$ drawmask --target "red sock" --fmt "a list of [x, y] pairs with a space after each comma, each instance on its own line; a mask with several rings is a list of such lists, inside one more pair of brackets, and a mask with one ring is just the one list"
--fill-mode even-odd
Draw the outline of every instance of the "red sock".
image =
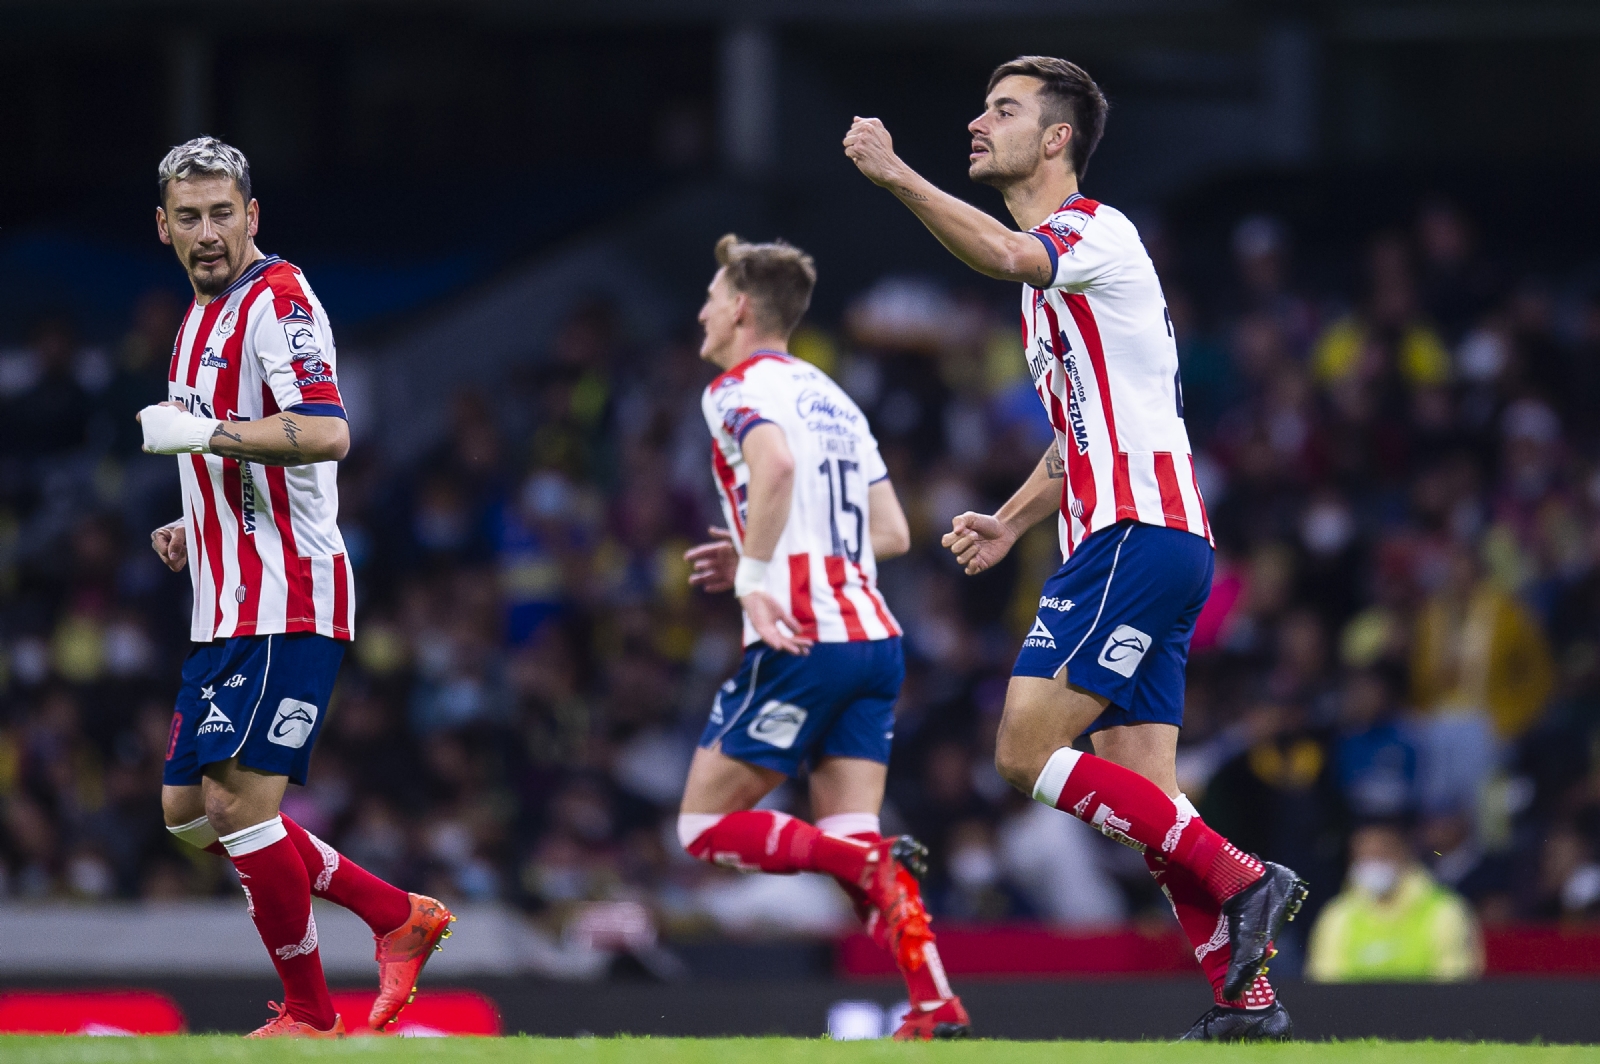
[[1131, 770], [1091, 754], [1064, 747], [1053, 753], [1036, 783], [1033, 798], [1069, 813], [1099, 829], [1102, 833], [1148, 855], [1154, 855], [1189, 870], [1219, 903], [1259, 879], [1265, 869], [1259, 860], [1236, 849], [1200, 819], [1180, 809], [1155, 783]]
[[1169, 901], [1183, 931], [1194, 949], [1195, 956], [1212, 987], [1216, 1004], [1264, 1009], [1275, 1001], [1275, 992], [1263, 973], [1245, 993], [1243, 1001], [1225, 999], [1223, 992], [1231, 952], [1228, 939], [1228, 926], [1222, 915], [1220, 905], [1211, 894], [1186, 868], [1160, 860], [1145, 853], [1147, 867]]
[[222, 838], [246, 892], [250, 913], [285, 987], [285, 1005], [291, 1017], [323, 1031], [330, 1029], [337, 1019], [321, 966], [311, 902], [310, 883], [306, 867], [276, 818]]
[[685, 847], [692, 856], [713, 863], [748, 871], [787, 873], [806, 871], [825, 872], [844, 882], [857, 883], [865, 869], [870, 845], [825, 834], [812, 825], [786, 814], [764, 810], [751, 810], [726, 814]]
[[313, 895], [329, 900], [351, 911], [367, 923], [375, 935], [384, 935], [397, 929], [409, 919], [411, 911], [410, 895], [373, 875], [300, 826], [285, 814], [280, 814], [285, 829], [307, 870]]
[[[914, 1009], [926, 1004], [937, 1005], [954, 995], [942, 965], [935, 942], [931, 940], [924, 945], [925, 963], [914, 971], [900, 970], [906, 982], [909, 1002]], [[891, 954], [885, 922], [862, 890], [854, 884], [839, 880], [840, 885], [850, 897], [856, 914], [875, 943]], [[847, 837], [873, 845], [883, 840], [876, 832], [856, 832]]]

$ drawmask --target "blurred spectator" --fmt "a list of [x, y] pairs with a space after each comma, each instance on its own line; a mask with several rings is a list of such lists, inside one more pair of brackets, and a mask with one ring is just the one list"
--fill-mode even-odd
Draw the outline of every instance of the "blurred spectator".
[[1345, 889], [1324, 908], [1312, 929], [1305, 975], [1316, 982], [1423, 981], [1444, 982], [1471, 979], [1483, 972], [1483, 952], [1477, 925], [1467, 904], [1456, 894], [1440, 886], [1414, 858], [1405, 831], [1386, 823], [1359, 827], [1350, 840], [1351, 863]]

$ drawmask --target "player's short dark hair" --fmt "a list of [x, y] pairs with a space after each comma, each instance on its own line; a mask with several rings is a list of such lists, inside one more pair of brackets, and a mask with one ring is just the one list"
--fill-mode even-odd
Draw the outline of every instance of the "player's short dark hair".
[[730, 233], [720, 238], [715, 247], [716, 259], [734, 289], [750, 297], [754, 311], [762, 325], [786, 336], [793, 332], [808, 309], [816, 280], [815, 264], [811, 256], [782, 240], [766, 243], [749, 243]]
[[1080, 179], [1085, 175], [1088, 163], [1103, 134], [1109, 105], [1103, 93], [1089, 74], [1076, 64], [1059, 58], [1043, 56], [1022, 56], [997, 66], [988, 82], [986, 95], [1004, 78], [1012, 76], [1032, 77], [1041, 81], [1041, 124], [1067, 123], [1072, 126], [1073, 134], [1068, 146], [1069, 156], [1074, 172]]

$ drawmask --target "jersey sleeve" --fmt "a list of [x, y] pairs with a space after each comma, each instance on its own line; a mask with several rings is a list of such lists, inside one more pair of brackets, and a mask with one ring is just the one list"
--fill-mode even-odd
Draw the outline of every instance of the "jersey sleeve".
[[861, 460], [861, 472], [869, 485], [888, 478], [889, 472], [885, 462], [881, 455], [878, 443], [872, 435], [868, 434], [863, 441]]
[[1104, 222], [1081, 208], [1069, 207], [1058, 211], [1029, 232], [1040, 241], [1050, 258], [1052, 282], [1044, 287], [1083, 290], [1092, 286], [1115, 266], [1116, 256]]
[[256, 320], [252, 336], [254, 353], [262, 376], [280, 410], [304, 415], [346, 417], [335, 369], [335, 354], [331, 330], [321, 312], [310, 300], [275, 290], [270, 305], [265, 305]]
[[709, 426], [715, 434], [720, 428], [739, 444], [756, 425], [773, 421], [770, 401], [759, 387], [746, 380], [729, 379], [714, 387], [709, 393], [704, 408]]

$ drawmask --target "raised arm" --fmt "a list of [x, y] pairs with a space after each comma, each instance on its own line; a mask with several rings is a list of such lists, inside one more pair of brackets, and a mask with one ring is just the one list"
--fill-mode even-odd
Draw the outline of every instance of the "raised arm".
[[952, 531], [943, 537], [941, 543], [954, 554], [969, 576], [990, 568], [1002, 559], [1024, 532], [1057, 512], [1060, 505], [1064, 467], [1056, 445], [1052, 443], [1026, 481], [994, 515], [967, 512], [954, 518]]
[[910, 168], [895, 154], [890, 136], [880, 119], [857, 117], [844, 140], [845, 152], [867, 178], [895, 194], [946, 248], [974, 270], [991, 277], [1045, 287], [1053, 281], [1051, 257], [1036, 236], [1011, 229], [987, 213], [937, 188]]
[[292, 466], [344, 459], [348, 452], [350, 443], [347, 421], [339, 416], [280, 413], [260, 420], [237, 422], [198, 417], [189, 413], [182, 403], [170, 401], [144, 408], [137, 416], [144, 433], [143, 451], [159, 454], [208, 453], [269, 465]]

